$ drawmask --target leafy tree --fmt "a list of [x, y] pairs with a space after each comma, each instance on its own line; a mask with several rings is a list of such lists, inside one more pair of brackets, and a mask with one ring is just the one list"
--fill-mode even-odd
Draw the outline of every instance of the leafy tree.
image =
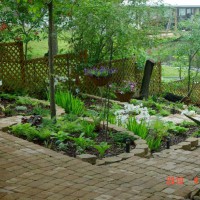
[[0, 4], [0, 21], [1, 27], [5, 27], [4, 28], [0, 33], [0, 40], [3, 41], [15, 40], [16, 41], [23, 41], [25, 45], [24, 47], [25, 53], [25, 59], [27, 59], [28, 51], [28, 43], [33, 40], [39, 40], [40, 38], [39, 34], [39, 30], [41, 30], [43, 26], [44, 18], [47, 9], [38, 5], [36, 6], [37, 5], [30, 0], [28, 1], [19, 0], [21, 1], [11, 0], [5, 0], [7, 1], [2, 1]]
[[[123, 4], [122, 1], [110, 0], [98, 0], [94, 1], [90, 0], [80, 1], [77, 0], [69, 10], [65, 20], [65, 29], [70, 31], [71, 35], [65, 38], [71, 43], [71, 48], [76, 52], [88, 50], [89, 56], [88, 60], [90, 66], [105, 60], [109, 60], [110, 56], [111, 40], [113, 43], [113, 58], [123, 58], [135, 54], [139, 54], [144, 50], [138, 51], [154, 45], [155, 45], [156, 37], [149, 37], [149, 35], [154, 35], [157, 33], [159, 26], [150, 23], [151, 20], [147, 14], [155, 11], [155, 9], [151, 9], [145, 5], [146, 0], [142, 1], [138, 0], [128, 4]], [[159, 12], [158, 8], [155, 12]]]

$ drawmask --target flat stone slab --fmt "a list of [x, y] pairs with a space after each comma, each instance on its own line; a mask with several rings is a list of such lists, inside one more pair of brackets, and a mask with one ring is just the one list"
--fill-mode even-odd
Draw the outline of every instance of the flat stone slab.
[[147, 144], [146, 140], [140, 139], [137, 140], [133, 142], [137, 145], [146, 144]]
[[148, 151], [149, 149], [147, 144], [138, 144], [136, 147], [136, 149], [144, 149], [146, 155], [147, 153], [148, 155]]
[[[174, 115], [172, 114], [166, 117], [161, 118], [162, 121], [167, 122], [171, 121], [172, 122], [176, 124], [182, 123], [184, 121], [193, 122], [193, 121], [189, 119], [189, 118], [184, 115], [178, 114], [174, 114]], [[197, 114], [192, 118], [198, 119], [196, 120], [200, 120], [200, 115], [198, 115]]]
[[13, 117], [9, 117], [0, 119], [0, 128], [2, 131], [2, 129], [16, 124], [20, 123], [23, 116], [11, 116]]
[[97, 159], [96, 162], [97, 167], [98, 166], [105, 165], [106, 162], [103, 160], [101, 160]]
[[93, 165], [97, 163], [96, 162], [97, 157], [95, 155], [87, 154], [80, 154], [82, 155], [78, 155], [75, 157], [85, 162], [87, 162]]
[[177, 145], [180, 146], [181, 146], [183, 150], [185, 150], [190, 151], [191, 149], [191, 143], [189, 142], [182, 142]]
[[199, 143], [199, 142], [198, 138], [196, 138], [190, 137], [192, 138], [188, 138], [187, 137], [186, 142], [190, 142], [191, 143], [191, 147], [197, 147]]
[[119, 157], [114, 156], [116, 157], [111, 157], [103, 158], [103, 162], [104, 160], [106, 164], [111, 164], [112, 163], [119, 162], [123, 159]]
[[136, 156], [143, 157], [146, 155], [145, 152], [145, 150], [143, 149], [135, 149], [131, 150], [131, 152], [132, 153]]
[[134, 156], [134, 153], [121, 153], [123, 154], [119, 154], [118, 157], [122, 158], [122, 160], [125, 160]]

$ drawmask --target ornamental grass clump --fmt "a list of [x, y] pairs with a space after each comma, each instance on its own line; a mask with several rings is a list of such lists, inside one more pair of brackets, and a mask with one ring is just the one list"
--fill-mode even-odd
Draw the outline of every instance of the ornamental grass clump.
[[101, 66], [100, 68], [95, 67], [91, 68], [85, 68], [84, 70], [84, 74], [91, 77], [107, 77], [112, 76], [115, 72], [116, 74], [116, 70], [114, 69], [109, 69], [105, 67]]

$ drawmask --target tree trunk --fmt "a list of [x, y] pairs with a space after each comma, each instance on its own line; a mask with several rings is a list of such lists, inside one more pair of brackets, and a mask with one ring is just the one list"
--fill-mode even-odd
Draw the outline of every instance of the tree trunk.
[[57, 55], [58, 51], [58, 42], [57, 33], [57, 29], [55, 23], [53, 23], [53, 34], [52, 38], [53, 42], [52, 40], [53, 44], [53, 48], [52, 50], [53, 52], [53, 56]]
[[149, 60], [147, 60], [145, 66], [144, 73], [143, 77], [142, 84], [140, 92], [140, 99], [144, 99], [143, 98], [147, 99], [149, 95], [149, 89], [150, 81], [153, 69], [153, 68], [155, 64], [153, 61]]
[[191, 87], [191, 70], [192, 58], [190, 54], [189, 56], [189, 60], [188, 73], [188, 95], [189, 95]]
[[49, 62], [49, 68], [50, 86], [50, 105], [51, 115], [51, 119], [55, 119], [56, 115], [55, 97], [55, 92], [54, 77], [54, 73], [53, 56], [53, 24], [53, 0], [48, 4], [49, 16], [49, 56], [48, 54]]

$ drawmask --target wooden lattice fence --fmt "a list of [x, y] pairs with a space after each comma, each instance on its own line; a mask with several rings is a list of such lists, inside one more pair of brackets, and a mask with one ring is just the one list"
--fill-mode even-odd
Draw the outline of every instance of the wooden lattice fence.
[[[0, 78], [3, 84], [1, 90], [9, 90], [24, 89], [31, 92], [36, 92], [40, 91], [47, 86], [46, 81], [49, 75], [48, 62], [48, 58], [46, 57], [28, 60], [24, 61], [23, 50], [23, 45], [20, 41], [16, 43], [0, 43]], [[79, 54], [72, 54], [56, 55], [54, 58], [55, 75], [67, 77], [71, 80], [80, 76], [82, 81], [76, 86], [83, 92], [99, 95], [99, 89], [95, 87], [89, 78], [84, 76], [83, 72], [84, 66], [87, 66], [87, 52], [83, 52]], [[142, 80], [143, 74], [143, 70], [139, 70], [136, 66], [134, 58], [129, 59], [116, 60], [112, 61], [112, 68], [116, 68], [117, 72], [112, 78], [112, 82], [115, 82], [119, 84], [122, 84], [124, 80], [133, 81], [137, 83], [137, 89], [136, 96], [138, 95]], [[150, 86], [150, 94], [157, 94], [161, 92], [161, 65], [158, 63], [154, 68]], [[99, 64], [99, 66], [104, 65], [102, 66], [108, 67], [110, 62], [106, 62], [108, 63]]]
[[[167, 83], [163, 83], [162, 86], [162, 90], [166, 92], [172, 93], [183, 97], [186, 97], [188, 94], [187, 84], [187, 80], [181, 80], [179, 81], [174, 81]], [[200, 105], [200, 84], [198, 81], [196, 84], [195, 82], [190, 98], [192, 102], [192, 103]]]
[[[139, 96], [139, 91], [141, 87], [144, 69], [138, 69], [138, 68], [135, 63], [136, 63], [134, 58], [129, 58], [131, 59], [126, 59], [116, 60], [112, 61], [112, 63], [111, 68], [116, 69], [117, 72], [112, 76], [111, 82], [114, 82], [118, 84], [118, 85], [122, 85], [124, 81], [129, 81], [136, 82], [136, 91], [135, 96]], [[150, 84], [150, 95], [162, 93], [161, 92], [161, 64], [157, 63], [154, 68]], [[81, 86], [81, 89], [87, 91], [88, 93], [93, 94], [100, 95], [100, 91], [92, 82], [89, 78], [85, 77], [84, 79], [84, 83], [86, 83]], [[100, 63], [97, 67], [105, 66], [104, 67], [108, 68], [110, 64], [109, 62], [105, 63]]]

